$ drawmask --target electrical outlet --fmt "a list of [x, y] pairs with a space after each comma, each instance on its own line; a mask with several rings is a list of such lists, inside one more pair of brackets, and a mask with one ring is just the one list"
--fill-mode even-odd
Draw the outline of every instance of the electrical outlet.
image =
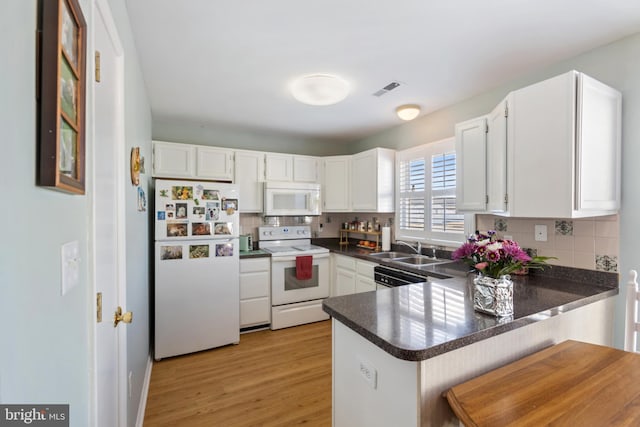
[[368, 363], [363, 361], [359, 361], [359, 371], [362, 376], [372, 389], [376, 389], [377, 385], [377, 371], [373, 366]]
[[505, 235], [503, 236], [504, 240], [513, 240], [513, 236], [511, 235]]
[[535, 225], [534, 230], [535, 241], [547, 241], [547, 226], [545, 225]]

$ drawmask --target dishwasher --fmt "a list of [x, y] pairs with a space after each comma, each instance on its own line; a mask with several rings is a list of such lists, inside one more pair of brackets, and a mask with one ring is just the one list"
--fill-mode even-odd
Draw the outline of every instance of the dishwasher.
[[374, 266], [374, 278], [377, 289], [390, 288], [415, 283], [423, 283], [429, 281], [429, 277], [424, 276], [382, 265]]

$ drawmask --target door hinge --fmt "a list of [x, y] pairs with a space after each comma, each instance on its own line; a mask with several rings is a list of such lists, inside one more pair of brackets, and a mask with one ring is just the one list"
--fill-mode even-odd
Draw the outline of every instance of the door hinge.
[[95, 53], [95, 81], [99, 83], [101, 80], [101, 73], [100, 56], [100, 52], [96, 50]]
[[96, 296], [96, 319], [97, 323], [101, 323], [102, 321], [102, 292], [98, 292]]
[[505, 106], [504, 115], [506, 117], [508, 117], [508, 113], [509, 111], [508, 107], [508, 103], [505, 102]]
[[487, 195], [485, 195], [485, 203], [488, 204], [489, 202], [489, 196]]
[[489, 133], [489, 127], [488, 122], [485, 121], [485, 133]]
[[504, 199], [504, 203], [507, 204], [508, 202], [508, 194], [505, 194]]

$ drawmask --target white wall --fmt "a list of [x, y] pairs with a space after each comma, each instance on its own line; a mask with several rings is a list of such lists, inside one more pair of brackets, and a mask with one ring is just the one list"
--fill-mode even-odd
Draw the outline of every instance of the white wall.
[[[87, 271], [88, 259], [89, 197], [61, 193], [35, 186], [36, 146], [35, 61], [37, 1], [9, 0], [4, 2], [0, 19], [0, 51], [3, 61], [0, 83], [0, 126], [3, 130], [0, 172], [4, 201], [0, 209], [0, 222], [3, 226], [0, 249], [0, 312], [3, 320], [0, 324], [0, 403], [70, 403], [71, 426], [89, 426], [90, 376], [89, 345], [92, 314], [90, 288]], [[64, 296], [60, 294], [60, 245], [73, 240], [80, 242], [80, 284]], [[84, 11], [90, 11], [89, 0], [81, 0], [81, 5]], [[87, 21], [92, 17], [85, 13]]]
[[[626, 272], [632, 268], [640, 269], [640, 245], [635, 241], [640, 234], [640, 221], [637, 216], [640, 211], [640, 193], [637, 189], [637, 184], [640, 180], [640, 133], [640, 54], [640, 33], [593, 50], [573, 58], [533, 72], [516, 80], [508, 82], [498, 88], [402, 125], [362, 140], [353, 145], [353, 152], [361, 151], [377, 146], [402, 149], [452, 136], [454, 132], [454, 124], [489, 112], [510, 91], [562, 73], [574, 69], [581, 71], [620, 90], [623, 96], [622, 143], [623, 158], [622, 165], [622, 208], [620, 214], [620, 241], [618, 270], [622, 274], [621, 281], [623, 285], [626, 281]], [[615, 345], [622, 348], [623, 327], [624, 323], [623, 308], [624, 295], [620, 295], [617, 302], [615, 329]]]
[[306, 138], [300, 138], [262, 131], [256, 131], [245, 128], [236, 128], [220, 125], [221, 126], [206, 125], [184, 121], [173, 120], [153, 119], [153, 138], [157, 140], [204, 145], [236, 148], [241, 149], [311, 155], [334, 155], [351, 153], [351, 147], [349, 143]]
[[[88, 276], [89, 254], [88, 247], [91, 192], [79, 197], [35, 186], [36, 166], [35, 40], [37, 17], [37, 1], [6, 0], [0, 15], [0, 54], [4, 57], [0, 82], [0, 124], [4, 132], [0, 162], [0, 178], [5, 200], [0, 209], [0, 222], [3, 226], [0, 249], [0, 310], [3, 320], [0, 325], [0, 403], [70, 403], [70, 426], [91, 426], [92, 361], [91, 347], [95, 299]], [[134, 387], [128, 410], [129, 424], [133, 426], [149, 350], [149, 214], [136, 211], [137, 198], [134, 187], [128, 185], [126, 190], [127, 252], [129, 256], [127, 270], [127, 288], [128, 308], [135, 311], [135, 322], [128, 328], [128, 370], [133, 371]], [[134, 146], [140, 146], [143, 155], [150, 160], [151, 118], [143, 81], [139, 71], [123, 0], [110, 0], [125, 49], [126, 109], [126, 154]], [[60, 245], [73, 239], [80, 242], [80, 284], [62, 297], [60, 290]], [[79, 0], [88, 25], [92, 22], [93, 0]], [[91, 135], [92, 117], [87, 114], [87, 159], [93, 153]], [[91, 162], [87, 161], [87, 189], [91, 188]], [[93, 90], [87, 90], [88, 113], [92, 104]], [[149, 175], [142, 175], [141, 184], [146, 187]], [[93, 43], [89, 28], [89, 46]], [[93, 57], [89, 48], [88, 61]]]

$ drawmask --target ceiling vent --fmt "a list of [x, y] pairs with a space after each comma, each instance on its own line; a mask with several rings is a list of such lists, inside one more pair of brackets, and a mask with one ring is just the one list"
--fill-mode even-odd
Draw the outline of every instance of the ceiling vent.
[[400, 86], [400, 83], [396, 81], [393, 81], [381, 89], [372, 94], [374, 95], [373, 96], [379, 97], [395, 89]]

